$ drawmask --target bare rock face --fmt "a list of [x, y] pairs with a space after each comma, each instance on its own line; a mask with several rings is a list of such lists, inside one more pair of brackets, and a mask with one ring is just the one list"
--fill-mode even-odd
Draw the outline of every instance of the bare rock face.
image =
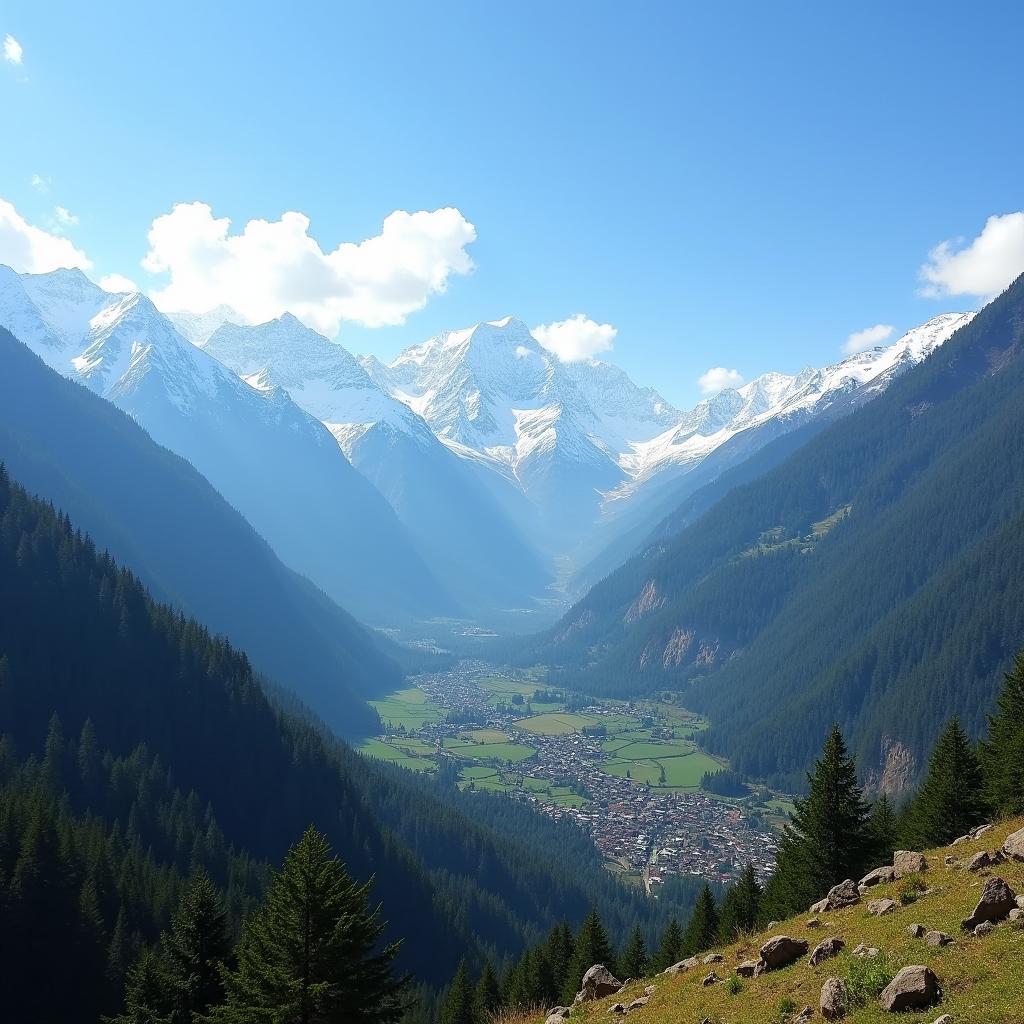
[[760, 954], [766, 970], [776, 970], [789, 965], [806, 954], [809, 943], [805, 940], [792, 938], [783, 934], [772, 938], [761, 947]]
[[1002, 850], [1006, 857], [1016, 860], [1024, 861], [1024, 827], [1008, 837], [1004, 842]]
[[616, 993], [622, 988], [622, 984], [604, 965], [594, 965], [583, 975], [580, 991], [576, 994], [575, 1004], [597, 1000]]
[[953, 943], [954, 939], [946, 933], [935, 930], [925, 933], [924, 940], [927, 945], [937, 947], [944, 947]]
[[926, 859], [921, 853], [913, 851], [896, 851], [894, 856], [893, 867], [895, 878], [900, 879], [910, 875], [926, 871], [927, 867]]
[[894, 868], [889, 865], [875, 868], [861, 879], [858, 888], [862, 890], [876, 886], [880, 884], [888, 884], [896, 879]]
[[820, 1013], [824, 1019], [832, 1021], [841, 1019], [846, 1013], [850, 1000], [850, 995], [848, 987], [845, 981], [836, 977], [830, 977], [824, 983], [821, 990], [819, 1004]]
[[810, 956], [808, 961], [811, 966], [815, 966], [829, 959], [836, 957], [845, 947], [845, 943], [843, 939], [836, 937], [832, 937], [824, 940], [815, 947]]
[[979, 901], [972, 915], [962, 921], [962, 929], [972, 931], [980, 924], [987, 921], [997, 922], [1007, 918], [1010, 911], [1017, 906], [1016, 895], [1003, 879], [993, 876], [986, 881]]
[[690, 957], [671, 966], [661, 973], [668, 976], [673, 976], [691, 970], [699, 965], [699, 960], [695, 957]]
[[748, 960], [738, 965], [735, 969], [737, 976], [744, 978], [752, 978], [758, 975], [763, 965], [761, 961]]
[[867, 906], [868, 913], [874, 916], [883, 916], [893, 912], [899, 905], [892, 899], [883, 898], [870, 901]]
[[929, 967], [921, 965], [903, 967], [881, 994], [880, 999], [881, 1006], [888, 1012], [900, 1012], [908, 1010], [925, 1009], [936, 1004], [941, 999], [941, 990], [938, 979]]

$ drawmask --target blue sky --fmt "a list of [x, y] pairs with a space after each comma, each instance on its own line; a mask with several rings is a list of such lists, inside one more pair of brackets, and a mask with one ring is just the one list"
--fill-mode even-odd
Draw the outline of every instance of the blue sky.
[[[609, 357], [680, 405], [700, 398], [699, 379], [711, 366], [734, 369], [743, 377], [837, 359], [849, 334], [880, 324], [900, 331], [948, 309], [973, 308], [1024, 264], [1024, 216], [985, 223], [1024, 210], [1022, 8], [1012, 3], [709, 4], [515, 3], [179, 4], [47, 4], [7, 0], [0, 12], [0, 37], [15, 41], [0, 61], [0, 194], [26, 223], [67, 239], [89, 259], [91, 275], [123, 274], [148, 291], [167, 285], [168, 277], [143, 270], [151, 224], [179, 203], [208, 203], [211, 216], [169, 220], [153, 266], [175, 266], [181, 277], [174, 295], [199, 303], [203, 263], [187, 233], [228, 217], [232, 236], [255, 218], [275, 222], [290, 210], [309, 218], [308, 233], [324, 251], [377, 236], [392, 211], [458, 211], [458, 217], [392, 224], [381, 246], [347, 253], [328, 273], [314, 254], [300, 283], [283, 283], [321, 310], [347, 348], [385, 357], [440, 330], [513, 313], [535, 326], [582, 315], [617, 330]], [[275, 292], [254, 240], [234, 270], [235, 286]], [[333, 273], [374, 276], [360, 294], [330, 306]], [[953, 244], [935, 264], [930, 296], [921, 295], [920, 268], [946, 239]], [[300, 251], [308, 244], [300, 222], [285, 232]]]

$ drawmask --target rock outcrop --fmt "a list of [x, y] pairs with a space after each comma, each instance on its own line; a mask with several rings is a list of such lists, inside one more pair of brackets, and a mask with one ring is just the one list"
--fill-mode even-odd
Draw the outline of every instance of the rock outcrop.
[[894, 853], [893, 867], [895, 879], [900, 879], [910, 875], [927, 871], [927, 863], [923, 854], [915, 851], [901, 851]]
[[810, 956], [808, 961], [811, 966], [816, 966], [821, 963], [838, 956], [841, 951], [845, 948], [845, 943], [843, 939], [837, 937], [833, 937], [824, 940], [815, 947]]
[[1003, 844], [1002, 851], [1006, 857], [1020, 861], [1024, 861], [1024, 827], [1008, 837]]
[[766, 971], [776, 970], [789, 965], [806, 954], [809, 946], [807, 940], [797, 939], [784, 935], [772, 937], [760, 948], [760, 955]]
[[592, 1001], [617, 993], [624, 985], [603, 965], [593, 965], [583, 976], [580, 990], [575, 997], [574, 1004]]

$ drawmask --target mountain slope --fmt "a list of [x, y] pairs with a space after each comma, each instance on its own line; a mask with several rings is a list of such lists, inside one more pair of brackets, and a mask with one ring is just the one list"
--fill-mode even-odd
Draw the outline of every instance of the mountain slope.
[[883, 774], [893, 761], [909, 762], [908, 780], [947, 716], [957, 712], [974, 732], [981, 730], [981, 714], [1024, 630], [1024, 404], [1024, 278], [962, 328], [928, 360], [901, 376], [875, 401], [826, 428], [777, 468], [731, 491], [675, 537], [635, 558], [598, 586], [544, 639], [539, 655], [562, 664], [575, 685], [624, 691], [669, 685], [683, 689], [688, 704], [712, 717], [708, 741], [742, 770], [796, 785], [814, 753], [814, 740], [835, 718], [853, 738], [861, 761]]
[[249, 652], [257, 668], [296, 692], [341, 734], [358, 734], [372, 725], [373, 717], [358, 698], [389, 690], [401, 677], [396, 666], [380, 653], [368, 633], [306, 580], [285, 567], [252, 528], [189, 463], [156, 444], [130, 417], [80, 386], [57, 375], [5, 330], [0, 329], [0, 459], [28, 488], [66, 512], [104, 548], [135, 571], [155, 595], [200, 618]]
[[521, 604], [542, 593], [549, 580], [536, 552], [474, 473], [473, 467], [438, 441], [421, 417], [381, 389], [345, 349], [307, 328], [289, 314], [278, 320], [250, 328], [227, 323], [211, 335], [202, 348], [241, 375], [281, 387], [301, 408], [325, 424], [351, 461], [391, 504], [434, 573], [466, 606]]
[[345, 459], [329, 432], [275, 387], [252, 387], [214, 359], [184, 340], [147, 298], [137, 294], [110, 296], [75, 270], [22, 276], [0, 267], [0, 322], [59, 372], [77, 380], [129, 413], [161, 444], [189, 460], [254, 525], [289, 566], [307, 575], [333, 598], [363, 617], [391, 619], [396, 614], [424, 614], [455, 606], [423, 563], [412, 541], [385, 500]]

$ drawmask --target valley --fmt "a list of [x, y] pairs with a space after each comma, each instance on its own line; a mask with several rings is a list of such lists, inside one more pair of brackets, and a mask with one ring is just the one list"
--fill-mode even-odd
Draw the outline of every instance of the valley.
[[654, 896], [672, 876], [687, 875], [727, 884], [750, 862], [762, 879], [770, 874], [777, 846], [775, 830], [783, 805], [764, 792], [742, 799], [727, 799], [702, 790], [703, 775], [721, 770], [723, 763], [704, 752], [697, 743], [707, 723], [678, 704], [660, 700], [612, 700], [578, 696], [546, 687], [543, 670], [513, 670], [467, 659], [448, 671], [411, 677], [409, 686], [371, 703], [380, 716], [383, 731], [360, 745], [361, 753], [413, 771], [440, 775], [467, 792], [498, 792], [529, 805], [552, 819], [574, 823], [591, 837], [610, 870]]

